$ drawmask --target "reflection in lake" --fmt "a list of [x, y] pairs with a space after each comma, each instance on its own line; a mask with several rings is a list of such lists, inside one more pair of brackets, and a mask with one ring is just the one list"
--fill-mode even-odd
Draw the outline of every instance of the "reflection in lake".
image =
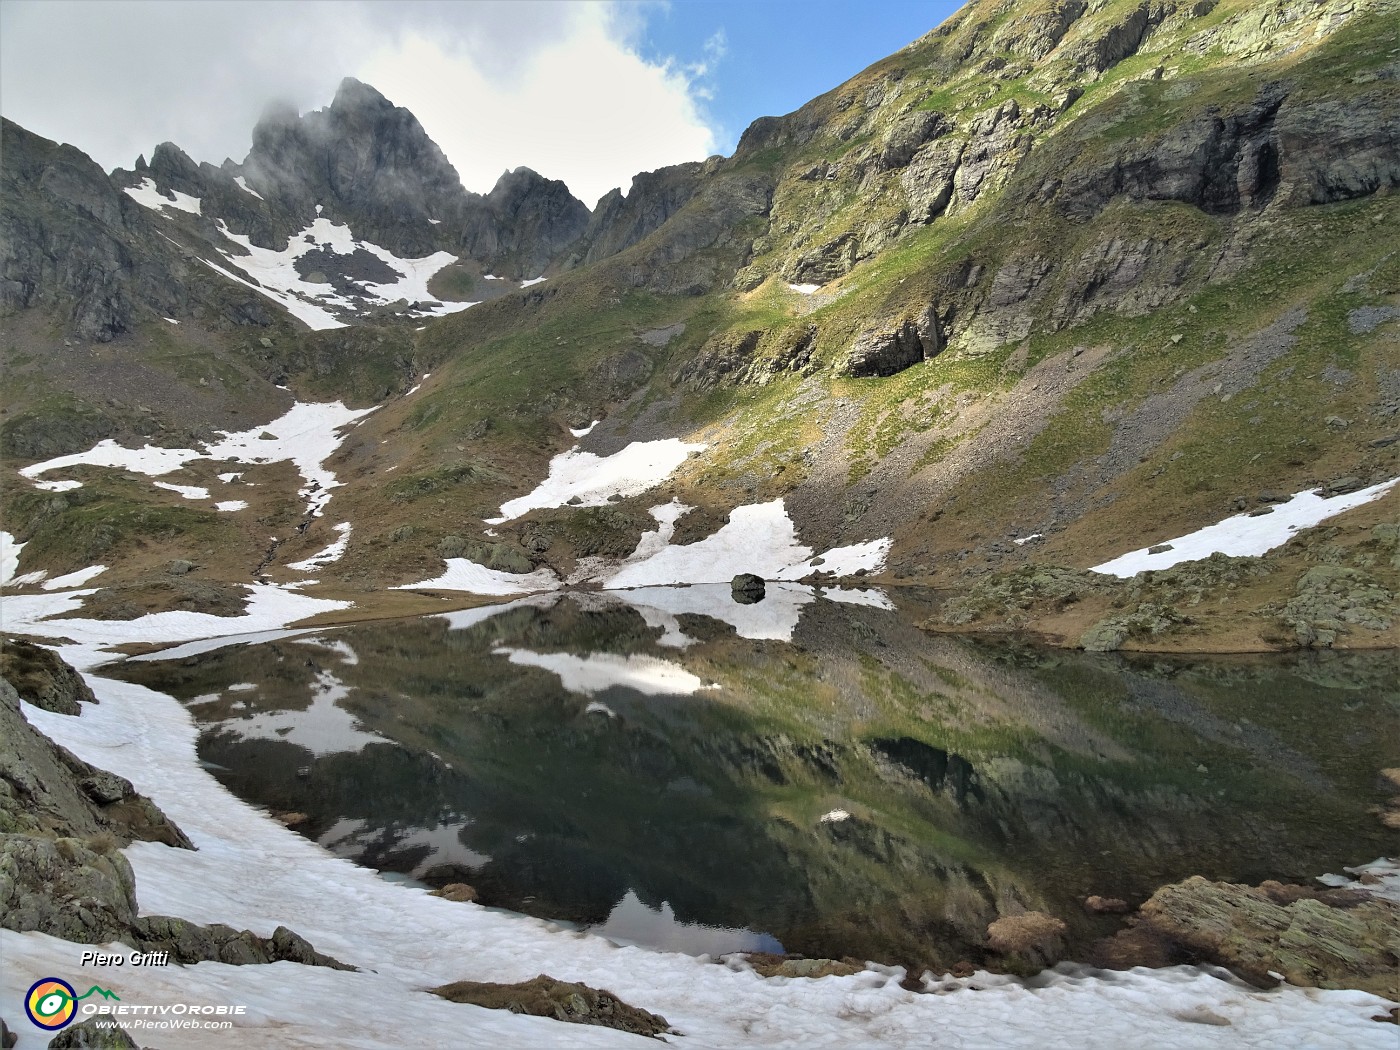
[[708, 953], [747, 949], [939, 966], [987, 960], [986, 926], [1001, 915], [1040, 909], [1064, 919], [1072, 953], [1114, 929], [1117, 918], [1085, 914], [1081, 901], [1091, 893], [1138, 903], [1161, 884], [1195, 874], [1237, 881], [1304, 879], [1385, 853], [1385, 830], [1368, 810], [1385, 794], [1377, 777], [1400, 741], [1392, 654], [1311, 654], [1267, 659], [1123, 658], [929, 636], [915, 628], [917, 595], [869, 592], [822, 595], [784, 584], [755, 606], [733, 604], [725, 587], [535, 596], [491, 608], [328, 631], [121, 665], [115, 672], [181, 698], [201, 725], [200, 756], [233, 793], [271, 810], [339, 856], [437, 885], [469, 882], [485, 903], [591, 927], [621, 942]]

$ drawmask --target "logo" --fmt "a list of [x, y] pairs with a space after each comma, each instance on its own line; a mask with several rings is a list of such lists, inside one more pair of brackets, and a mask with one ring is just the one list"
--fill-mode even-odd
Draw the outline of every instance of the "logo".
[[80, 997], [72, 985], [62, 979], [47, 977], [35, 982], [30, 988], [25, 999], [25, 1007], [28, 1017], [36, 1026], [49, 1031], [56, 1031], [67, 1026], [74, 1018], [77, 1002], [97, 993], [105, 999], [120, 1000], [111, 990], [94, 985]]

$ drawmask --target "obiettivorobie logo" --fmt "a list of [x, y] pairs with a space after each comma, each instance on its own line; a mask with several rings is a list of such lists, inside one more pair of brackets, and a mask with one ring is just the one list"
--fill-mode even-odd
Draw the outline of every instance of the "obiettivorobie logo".
[[39, 1028], [49, 1031], [56, 1031], [65, 1027], [72, 1022], [77, 1012], [77, 1003], [95, 994], [104, 999], [120, 1001], [120, 997], [110, 990], [94, 985], [81, 995], [77, 994], [73, 986], [60, 978], [47, 977], [35, 982], [30, 988], [25, 999], [25, 1010], [30, 1020]]

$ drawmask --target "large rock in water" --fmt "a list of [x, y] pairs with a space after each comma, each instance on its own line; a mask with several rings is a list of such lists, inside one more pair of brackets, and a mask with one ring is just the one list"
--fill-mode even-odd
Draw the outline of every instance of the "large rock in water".
[[1400, 973], [1396, 967], [1395, 945], [1400, 944], [1400, 904], [1352, 890], [1321, 890], [1266, 881], [1258, 887], [1212, 882], [1198, 876], [1158, 890], [1140, 909], [1141, 920], [1156, 933], [1184, 947], [1201, 960], [1223, 965], [1264, 986], [1273, 985], [1270, 970], [1283, 975], [1291, 984], [1311, 987], [1360, 989], [1392, 999], [1400, 998]]
[[735, 576], [731, 582], [732, 595], [735, 601], [744, 604], [753, 604], [762, 600], [766, 593], [766, 585], [763, 577], [750, 573], [742, 573]]

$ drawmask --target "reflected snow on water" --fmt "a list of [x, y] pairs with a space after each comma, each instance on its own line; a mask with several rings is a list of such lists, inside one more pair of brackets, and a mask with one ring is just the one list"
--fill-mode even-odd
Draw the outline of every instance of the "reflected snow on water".
[[754, 949], [937, 967], [988, 960], [987, 926], [1001, 915], [1039, 909], [1064, 920], [1069, 951], [1082, 959], [1122, 921], [1083, 910], [1090, 894], [1139, 902], [1162, 884], [1196, 873], [1227, 881], [1299, 880], [1371, 861], [1390, 845], [1375, 815], [1377, 775], [1400, 745], [1400, 699], [1388, 657], [1354, 653], [1204, 660], [1074, 653], [1017, 643], [977, 644], [917, 630], [935, 596], [900, 590], [835, 591], [774, 583], [758, 604], [738, 604], [727, 586], [652, 587], [629, 591], [553, 593], [413, 620], [257, 637], [216, 649], [188, 646], [114, 667], [115, 674], [177, 696], [200, 724], [199, 757], [226, 787], [335, 853], [375, 870], [434, 886], [469, 883], [482, 903], [596, 931], [618, 942], [705, 954]]

